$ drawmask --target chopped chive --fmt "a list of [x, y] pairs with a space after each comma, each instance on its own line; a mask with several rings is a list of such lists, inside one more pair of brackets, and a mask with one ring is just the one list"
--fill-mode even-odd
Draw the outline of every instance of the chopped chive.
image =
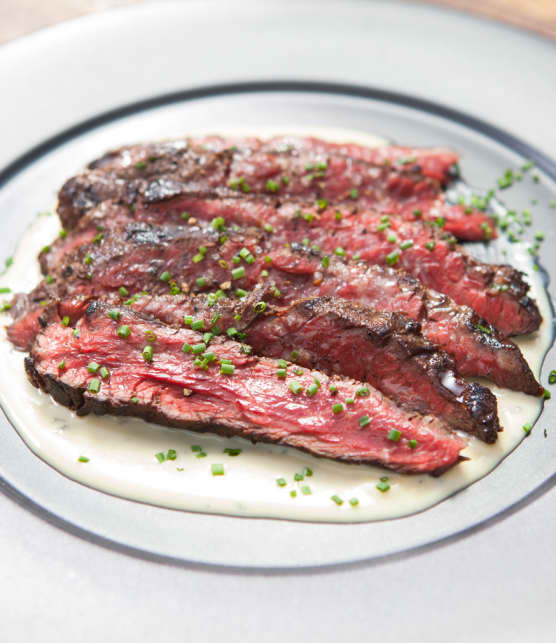
[[[247, 295], [247, 291], [243, 289], [239, 288], [237, 288], [235, 292], [236, 296], [239, 298], [243, 298]], [[241, 317], [240, 318], [241, 320]]]
[[395, 234], [389, 234], [387, 238], [387, 241], [390, 243], [395, 243], [397, 240], [397, 238]]
[[371, 423], [371, 419], [370, 419], [369, 415], [363, 415], [359, 420], [359, 425], [362, 427], [364, 427]]
[[390, 227], [390, 225], [391, 225], [389, 221], [384, 221], [386, 222], [383, 222], [377, 226], [377, 232], [382, 232]]
[[338, 389], [337, 390], [337, 385], [333, 383], [332, 382], [329, 386], [329, 390], [332, 395], [333, 393], [333, 395], [337, 393]]
[[317, 200], [317, 208], [320, 210], [325, 210], [328, 205], [328, 203], [327, 199], [321, 199]]
[[198, 254], [194, 255], [193, 260], [194, 263], [198, 263], [204, 259], [204, 255], [200, 253], [196, 253]]
[[224, 363], [222, 364], [221, 365], [221, 371], [220, 369], [221, 374], [228, 375], [233, 375], [235, 371], [235, 366], [232, 364], [228, 364]]
[[532, 427], [531, 423], [527, 423], [522, 426], [523, 431], [527, 434], [531, 433]]
[[312, 494], [310, 487], [307, 485], [305, 485], [301, 487], [301, 490], [302, 494], [307, 495], [311, 495], [311, 492]]
[[304, 480], [304, 475], [300, 473], [295, 473], [294, 476], [294, 480], [299, 482], [300, 481]]
[[222, 217], [217, 217], [212, 219], [211, 223], [212, 227], [216, 230], [222, 230], [225, 226], [225, 219]]
[[334, 249], [334, 253], [336, 256], [345, 257], [346, 255], [346, 254], [345, 250], [341, 247], [337, 247]]
[[409, 448], [413, 449], [417, 447], [418, 445], [418, 444], [417, 440], [413, 439], [412, 439], [408, 441], [408, 444]]
[[203, 451], [201, 451], [196, 454], [197, 459], [198, 458], [202, 458], [207, 457], [207, 453]]
[[147, 363], [151, 363], [153, 358], [153, 349], [151, 345], [148, 345], [144, 347], [142, 351], [142, 355], [144, 359]]
[[290, 496], [293, 498], [294, 498], [298, 495], [297, 494], [296, 490], [291, 490], [290, 492]]
[[[45, 280], [47, 284], [49, 284], [53, 283], [54, 280], [52, 276], [50, 275], [46, 275]], [[0, 289], [0, 293], [3, 292], [10, 292], [10, 289], [2, 289], [4, 288]]]
[[108, 312], [108, 316], [113, 320], [115, 321], [119, 321], [121, 313], [117, 310], [115, 309], [113, 309]]
[[67, 231], [65, 229], [61, 229], [59, 233], [60, 238], [64, 239], [65, 238], [67, 237]]
[[191, 329], [197, 331], [203, 330], [205, 329], [204, 320], [200, 320], [192, 321], [190, 324]]
[[139, 400], [136, 396], [135, 396], [131, 398], [131, 403], [136, 404], [138, 404]]
[[341, 221], [342, 219], [342, 213], [340, 211], [336, 211], [335, 214], [335, 220], [337, 221]]
[[376, 489], [383, 493], [387, 492], [390, 488], [390, 485], [388, 481], [388, 478], [381, 478], [381, 479], [376, 485]]
[[274, 227], [270, 224], [267, 223], [266, 225], [265, 223], [263, 227], [266, 232], [270, 233], [274, 232]]
[[62, 371], [63, 370], [66, 368], [66, 364], [65, 360], [62, 360], [58, 365], [58, 370]]
[[339, 506], [341, 506], [342, 505], [344, 501], [337, 495], [333, 495], [332, 497], [331, 495], [331, 500]]
[[88, 387], [88, 391], [94, 393], [98, 393], [100, 389], [100, 380], [96, 378], [93, 378], [89, 383]]
[[245, 276], [245, 269], [243, 266], [239, 266], [241, 267], [236, 268], [231, 271], [232, 279], [239, 279]]
[[226, 448], [222, 451], [226, 454], [231, 457], [234, 457], [239, 455], [242, 453], [242, 449], [238, 448]]
[[175, 449], [168, 449], [166, 456], [166, 459], [171, 461], [177, 459], [177, 453]]
[[272, 258], [268, 255], [264, 257], [264, 261], [267, 263], [272, 263]]
[[155, 458], [157, 459], [159, 463], [163, 463], [166, 459], [166, 457], [164, 453], [160, 452], [155, 454]]
[[428, 241], [425, 245], [426, 249], [430, 251], [433, 251], [435, 247], [435, 241]]
[[0, 287], [0, 293], [3, 294], [11, 293], [12, 292], [10, 288], [6, 287], [2, 287], [1, 289]]
[[349, 500], [349, 504], [353, 507], [355, 507], [359, 505], [359, 501], [358, 498], [354, 497]]
[[125, 338], [129, 337], [131, 332], [130, 327], [129, 325], [123, 325], [119, 327], [117, 331], [117, 335], [123, 338]]
[[413, 211], [413, 215], [417, 218], [421, 218], [422, 216], [422, 211], [419, 209], [414, 209]]
[[346, 405], [350, 405], [354, 404], [354, 398], [347, 398], [345, 399], [345, 403]]
[[399, 258], [399, 252], [398, 250], [394, 250], [386, 256], [386, 262], [389, 266], [393, 266], [398, 262]]
[[211, 472], [213, 476], [225, 475], [224, 474], [224, 466], [221, 464], [212, 464], [211, 467]]
[[87, 463], [91, 460], [88, 457], [84, 456], [79, 456], [78, 461], [82, 463]]
[[368, 397], [370, 394], [370, 390], [368, 387], [364, 387], [359, 389], [356, 391], [356, 396], [361, 397]]
[[98, 363], [94, 362], [90, 362], [87, 367], [87, 370], [92, 373], [96, 373], [99, 370], [100, 366]]
[[546, 389], [544, 389], [543, 395], [543, 399], [547, 400], [551, 398], [551, 392]]
[[280, 186], [277, 182], [269, 179], [266, 184], [266, 189], [271, 192], [275, 193], [278, 192]]
[[51, 246], [49, 245], [47, 245], [42, 248], [41, 253], [47, 254], [48, 253], [51, 251]]
[[296, 395], [300, 394], [303, 390], [303, 386], [298, 382], [294, 380], [292, 380], [289, 384], [289, 388], [291, 392], [295, 395]]
[[282, 477], [277, 479], [276, 482], [278, 486], [283, 487], [287, 485], [287, 481]]
[[276, 374], [279, 379], [284, 379], [287, 377], [287, 373], [286, 369], [277, 369], [277, 370]]
[[295, 349], [290, 352], [290, 361], [295, 361], [299, 359], [299, 352]]
[[188, 353], [192, 352], [192, 346], [188, 343], [184, 343], [182, 346], [182, 350], [184, 353]]
[[344, 405], [341, 403], [337, 403], [332, 406], [332, 410], [334, 414], [338, 414], [344, 411]]
[[307, 396], [310, 397], [314, 396], [318, 391], [320, 386], [315, 383], [313, 383], [307, 388], [306, 393]]
[[402, 435], [400, 430], [395, 429], [391, 429], [387, 435], [387, 439], [393, 441], [397, 442], [400, 440], [401, 436]]
[[410, 248], [414, 245], [414, 241], [412, 240], [405, 240], [407, 241], [403, 241], [400, 245], [400, 249], [405, 250]]
[[122, 297], [126, 297], [129, 295], [129, 291], [123, 286], [122, 285], [119, 289], [119, 293]]
[[359, 191], [357, 188], [353, 188], [349, 193], [350, 198], [355, 200], [356, 199], [359, 197]]
[[556, 382], [556, 370], [551, 370], [549, 374], [548, 380], [549, 384], [555, 384]]
[[61, 321], [62, 325], [66, 327], [69, 326], [70, 321], [69, 316], [63, 316], [62, 320]]
[[205, 343], [201, 342], [202, 343], [198, 343], [191, 346], [192, 352], [192, 353], [197, 355], [201, 354], [205, 352], [207, 347]]
[[171, 274], [167, 271], [163, 271], [165, 272], [162, 272], [159, 278], [161, 281], [166, 282], [170, 281], [171, 278]]

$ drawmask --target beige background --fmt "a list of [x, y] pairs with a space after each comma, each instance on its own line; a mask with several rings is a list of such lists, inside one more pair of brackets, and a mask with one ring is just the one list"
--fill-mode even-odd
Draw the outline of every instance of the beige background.
[[[139, 0], [0, 0], [0, 43], [4, 42], [52, 24], [92, 12], [135, 3]], [[489, 17], [505, 21], [541, 33], [546, 36], [556, 39], [556, 0], [428, 0], [433, 3], [449, 6], [468, 11], [475, 11]]]

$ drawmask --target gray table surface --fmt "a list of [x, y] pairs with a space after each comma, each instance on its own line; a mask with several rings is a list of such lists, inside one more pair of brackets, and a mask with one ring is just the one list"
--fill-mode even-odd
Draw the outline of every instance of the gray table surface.
[[[134, 558], [94, 545], [51, 526], [0, 494], [0, 567], [2, 571], [0, 641], [161, 641], [284, 641], [338, 641], [339, 637], [389, 641], [553, 641], [556, 630], [553, 608], [556, 598], [554, 539], [556, 494], [552, 488], [497, 520], [461, 537], [437, 546], [373, 563], [291, 574], [215, 570], [193, 566], [176, 567]], [[499, 25], [429, 8], [382, 2], [330, 4], [314, 4], [282, 3], [161, 4], [118, 11], [107, 21], [97, 15], [17, 41], [0, 50], [0, 77], [10, 90], [1, 99], [4, 119], [17, 117], [18, 127], [3, 129], [0, 166], [47, 135], [108, 107], [173, 89], [235, 79], [289, 77], [334, 80], [398, 89], [465, 109], [517, 134], [551, 155], [556, 146], [556, 129], [543, 125], [556, 102], [554, 75], [555, 50], [547, 41]], [[140, 47], [143, 83], [137, 83], [137, 56], [128, 55]], [[30, 84], [38, 100], [34, 110], [27, 107]], [[47, 127], [37, 116], [42, 110], [49, 114]], [[102, 73], [117, 61], [118, 73]], [[232, 25], [241, 25], [241, 37], [236, 37]], [[477, 64], [481, 64], [481, 83], [477, 84]], [[187, 56], [190, 51], [205, 52], [204, 56]], [[207, 34], [214, 46], [208, 55]]]

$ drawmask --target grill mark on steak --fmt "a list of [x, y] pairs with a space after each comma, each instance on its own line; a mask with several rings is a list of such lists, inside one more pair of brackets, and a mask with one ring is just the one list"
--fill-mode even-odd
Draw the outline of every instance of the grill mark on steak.
[[282, 308], [269, 303], [260, 315], [254, 306], [262, 301], [271, 302], [273, 298], [269, 288], [260, 285], [238, 302], [221, 301], [210, 307], [203, 296], [189, 297], [168, 295], [155, 297], [143, 296], [130, 305], [133, 310], [179, 327], [183, 326], [184, 316], [192, 316], [197, 320], [203, 320], [206, 330], [218, 327], [219, 332], [233, 327], [245, 334], [245, 341], [257, 354], [278, 359], [290, 359], [293, 351], [297, 356], [292, 360], [305, 367], [321, 370], [330, 375], [338, 374], [369, 383], [403, 408], [438, 416], [453, 428], [471, 433], [490, 443], [495, 442], [499, 429], [496, 398], [488, 389], [476, 383], [468, 384], [454, 374], [455, 365], [448, 356], [422, 337], [419, 324], [398, 313], [375, 312], [359, 304], [330, 297], [306, 299]]
[[[220, 284], [231, 276], [218, 262], [231, 256], [247, 243], [257, 258], [253, 266], [246, 266], [247, 280], [239, 280], [237, 286], [250, 288], [257, 282], [261, 269], [266, 269], [281, 293], [280, 302], [286, 304], [301, 298], [331, 295], [358, 301], [376, 310], [401, 312], [420, 322], [425, 336], [454, 357], [458, 372], [464, 375], [485, 376], [502, 386], [536, 395], [542, 394], [542, 389], [535, 379], [517, 346], [504, 338], [491, 326], [467, 307], [457, 306], [445, 296], [425, 289], [413, 278], [391, 268], [379, 266], [367, 266], [360, 262], [347, 264], [330, 256], [328, 269], [323, 267], [319, 253], [294, 244], [291, 251], [284, 248], [269, 252], [273, 262], [269, 264], [260, 259], [268, 236], [253, 230], [243, 236], [231, 232], [229, 241], [219, 250], [227, 256], [213, 254], [218, 233], [195, 226], [181, 229], [185, 238], [175, 254], [178, 259], [185, 251], [192, 258], [201, 244], [212, 249], [200, 264], [182, 263], [188, 266], [186, 272], [180, 267], [180, 282], [194, 283], [198, 276], [210, 277], [209, 284]], [[104, 223], [104, 238], [101, 244], [91, 244], [67, 256], [57, 269], [51, 271], [54, 281], [52, 286], [43, 283], [29, 298], [37, 302], [51, 297], [61, 299], [81, 293], [88, 297], [97, 296], [124, 286], [133, 294], [144, 289], [154, 293], [168, 292], [168, 287], [148, 270], [143, 270], [139, 279], [128, 271], [129, 264], [147, 260], [136, 255], [137, 248], [118, 243], [126, 224], [136, 226], [147, 225], [131, 219], [125, 208], [104, 204], [99, 210], [90, 213], [80, 223], [80, 228], [66, 238], [52, 244], [52, 253], [57, 254], [56, 244], [72, 243], [71, 235], [85, 236], [87, 219], [96, 235], [99, 222]], [[11, 341], [24, 349], [33, 338], [33, 326], [16, 315], [16, 321], [8, 330]], [[166, 260], [162, 247], [152, 247], [156, 266], [162, 266]], [[87, 273], [83, 262], [86, 255], [91, 255], [93, 281], [84, 279]], [[120, 267], [121, 256], [127, 257]], [[108, 279], [101, 275], [108, 270]], [[45, 261], [50, 254], [40, 256]], [[111, 252], [119, 258], [111, 259]]]
[[246, 193], [269, 199], [298, 199], [313, 203], [321, 198], [335, 204], [346, 203], [399, 215], [402, 219], [412, 221], [418, 218], [433, 221], [442, 216], [446, 221], [446, 228], [460, 239], [471, 240], [489, 239], [496, 234], [493, 220], [483, 212], [447, 203], [439, 182], [399, 164], [376, 164], [334, 153], [332, 147], [324, 155], [302, 146], [286, 152], [267, 146], [231, 148], [207, 151], [186, 141], [131, 146], [108, 154], [89, 165], [89, 171], [68, 181], [60, 191], [58, 211], [66, 228], [70, 229], [95, 199], [97, 204], [110, 198], [130, 205], [137, 195], [152, 203], [183, 195], [230, 197], [244, 197]]
[[[213, 339], [209, 348], [216, 358], [205, 370], [196, 367], [192, 356], [181, 351], [184, 343], [195, 344], [202, 340], [202, 335], [189, 329], [172, 328], [152, 319], [146, 319], [122, 307], [119, 323], [108, 317], [106, 310], [100, 303], [76, 322], [79, 338], [72, 333], [72, 329], [55, 322], [49, 324], [37, 337], [25, 365], [30, 381], [79, 415], [108, 413], [137, 416], [174, 427], [242, 436], [253, 441], [267, 441], [302, 449], [314, 455], [355, 463], [375, 463], [402, 472], [429, 472], [442, 471], [458, 462], [465, 443], [438, 419], [404, 412], [370, 386], [368, 397], [359, 400], [339, 414], [332, 413], [332, 405], [336, 399], [354, 398], [361, 384], [347, 378], [334, 377], [332, 381], [320, 371], [304, 369], [294, 378], [306, 389], [317, 377], [322, 386], [315, 396], [295, 395], [288, 389], [289, 382], [276, 378], [276, 361], [242, 354], [237, 343], [221, 338]], [[111, 375], [102, 381], [98, 394], [87, 390], [94, 374], [88, 373], [87, 364], [92, 360], [107, 367]], [[152, 363], [147, 363], [142, 356], [147, 331], [155, 333]], [[233, 376], [221, 375], [217, 361], [228, 358], [236, 368]], [[118, 336], [117, 327], [125, 322], [132, 330], [127, 340]], [[401, 431], [402, 437], [397, 443], [387, 437], [392, 428]], [[330, 380], [338, 387], [337, 398], [328, 391]], [[361, 426], [359, 419], [369, 415], [370, 422]], [[409, 440], [417, 440], [416, 449], [409, 446]], [[58, 368], [63, 360], [66, 367]]]

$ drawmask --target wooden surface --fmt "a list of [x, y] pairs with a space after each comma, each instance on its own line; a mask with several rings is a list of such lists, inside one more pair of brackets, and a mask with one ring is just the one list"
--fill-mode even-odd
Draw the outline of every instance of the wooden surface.
[[[5, 42], [24, 34], [30, 33], [40, 28], [95, 11], [132, 4], [139, 0], [0, 0], [0, 43]], [[476, 12], [490, 18], [504, 21], [523, 28], [535, 31], [556, 40], [556, 0], [427, 0], [432, 3], [471, 12]], [[292, 11], [296, 10], [292, 2]]]

